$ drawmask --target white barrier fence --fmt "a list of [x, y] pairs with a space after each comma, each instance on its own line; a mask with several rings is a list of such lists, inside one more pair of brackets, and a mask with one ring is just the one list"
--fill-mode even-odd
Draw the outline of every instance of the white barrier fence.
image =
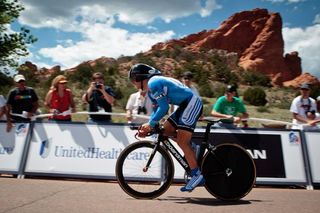
[[22, 159], [23, 152], [25, 148], [26, 143], [28, 143], [27, 140], [28, 132], [29, 134], [30, 124], [28, 123], [17, 123], [15, 126], [14, 130], [10, 131], [11, 132], [6, 132], [6, 123], [2, 122], [0, 125], [0, 171], [8, 173], [13, 173], [17, 174], [19, 171]]
[[[15, 131], [6, 132], [6, 123], [0, 123], [0, 173], [9, 173], [22, 175], [40, 175], [70, 177], [83, 177], [115, 179], [115, 164], [120, 151], [129, 144], [136, 141], [134, 137], [135, 131], [132, 131], [128, 125], [104, 124], [69, 122], [65, 123], [49, 122], [36, 122], [29, 124], [16, 124]], [[238, 143], [247, 149], [255, 160], [257, 167], [257, 184], [297, 184], [304, 185], [309, 188], [316, 184], [320, 184], [320, 170], [318, 165], [320, 161], [320, 132], [312, 131], [264, 129], [219, 129], [211, 129], [213, 143], [226, 142]], [[184, 178], [184, 170], [175, 160], [175, 179], [179, 181]], [[204, 128], [197, 127], [193, 141], [197, 142], [197, 134], [203, 134]]]

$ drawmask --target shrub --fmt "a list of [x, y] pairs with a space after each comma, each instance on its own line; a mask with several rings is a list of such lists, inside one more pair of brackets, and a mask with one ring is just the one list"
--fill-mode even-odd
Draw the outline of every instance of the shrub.
[[262, 89], [258, 87], [254, 87], [252, 88], [248, 88], [244, 93], [244, 101], [245, 101], [252, 105], [257, 106], [264, 106], [267, 102], [266, 98], [266, 94], [263, 89]]
[[224, 59], [217, 54], [212, 56], [211, 61], [213, 65], [214, 69], [213, 67], [214, 80], [220, 81], [225, 83], [229, 83], [230, 82], [234, 79], [236, 78], [235, 75], [232, 74], [226, 63], [224, 60], [222, 60]]
[[247, 71], [245, 72], [244, 73], [243, 80], [247, 85], [256, 86], [261, 86], [270, 87], [271, 85], [271, 81], [269, 77], [263, 74], [257, 72], [251, 71]]
[[206, 84], [201, 84], [199, 88], [200, 97], [201, 96], [202, 96], [210, 98], [214, 97], [214, 93], [212, 89], [208, 83]]
[[89, 83], [91, 79], [93, 69], [90, 67], [90, 65], [83, 64], [79, 66], [75, 72], [71, 74], [71, 73], [67, 76], [70, 81], [74, 83], [80, 83], [81, 86], [88, 86]]
[[0, 73], [0, 94], [4, 95], [5, 97], [9, 91], [14, 85], [12, 78], [11, 78], [7, 76], [1, 72]]

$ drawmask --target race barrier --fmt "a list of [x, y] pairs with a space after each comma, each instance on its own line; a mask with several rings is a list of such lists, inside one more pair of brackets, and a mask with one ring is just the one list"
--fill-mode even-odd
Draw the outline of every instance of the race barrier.
[[[112, 124], [77, 122], [56, 122], [38, 121], [34, 120], [30, 123], [15, 124], [15, 131], [6, 132], [6, 122], [0, 122], [0, 173], [16, 174], [20, 177], [35, 175], [103, 179], [115, 179], [115, 167], [116, 161], [123, 148], [137, 140], [134, 136], [137, 130], [132, 130], [128, 124]], [[230, 129], [220, 128], [212, 128], [210, 138], [213, 144], [226, 143], [236, 143], [241, 145], [251, 154], [255, 161], [257, 169], [257, 184], [279, 184], [286, 185], [297, 184], [311, 189], [320, 182], [320, 170], [318, 165], [320, 161], [320, 131], [309, 131], [285, 129], [249, 128], [245, 129], [239, 128]], [[184, 181], [184, 170], [175, 160], [175, 181]], [[203, 127], [197, 126], [192, 142], [201, 143], [199, 136], [205, 131]], [[135, 160], [143, 158], [143, 154], [134, 156]]]
[[307, 156], [309, 160], [310, 164], [311, 176], [313, 185], [315, 185], [320, 186], [320, 153], [319, 155], [320, 149], [320, 132], [318, 131], [305, 130], [303, 133], [307, 147]]
[[29, 140], [28, 138], [31, 132], [29, 123], [16, 123], [14, 128], [9, 132], [6, 131], [6, 123], [0, 120], [0, 173], [18, 174], [21, 169], [21, 165], [23, 153], [25, 149], [26, 143], [27, 145]]

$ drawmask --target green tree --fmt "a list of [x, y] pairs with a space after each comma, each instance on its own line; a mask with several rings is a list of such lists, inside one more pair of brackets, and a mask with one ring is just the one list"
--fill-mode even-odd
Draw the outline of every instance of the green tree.
[[243, 80], [247, 85], [256, 86], [260, 86], [271, 87], [271, 81], [269, 77], [265, 75], [255, 71], [245, 71], [244, 73]]
[[9, 32], [7, 26], [19, 17], [20, 13], [25, 8], [16, 0], [0, 0], [0, 66], [3, 71], [7, 73], [9, 68], [16, 67], [18, 66], [18, 60], [20, 57], [28, 55], [27, 45], [35, 42], [38, 40], [33, 36], [31, 35], [29, 30], [23, 27], [20, 30], [20, 32]]
[[13, 85], [14, 85], [13, 82], [12, 78], [11, 78], [0, 72], [0, 94], [5, 95], [7, 95], [8, 92]]
[[91, 81], [91, 77], [93, 72], [93, 70], [91, 66], [87, 64], [82, 64], [80, 65], [79, 65], [74, 73], [68, 73], [67, 77], [69, 78], [71, 82], [75, 83], [79, 83], [81, 85], [79, 86], [84, 86], [84, 87], [88, 86], [89, 82]]
[[217, 54], [216, 54], [211, 57], [211, 61], [214, 66], [214, 70], [213, 71], [215, 79], [215, 80], [226, 83], [230, 83], [232, 80], [237, 81], [236, 78], [236, 76], [232, 74], [225, 61], [222, 57]]
[[257, 106], [264, 106], [267, 102], [266, 98], [266, 94], [265, 92], [262, 88], [258, 87], [249, 87], [244, 93], [244, 101], [245, 101], [252, 105]]

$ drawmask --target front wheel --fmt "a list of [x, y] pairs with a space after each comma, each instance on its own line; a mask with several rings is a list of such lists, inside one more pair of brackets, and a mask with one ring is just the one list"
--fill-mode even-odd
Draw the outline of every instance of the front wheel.
[[161, 195], [170, 187], [174, 174], [174, 168], [172, 159], [166, 150], [159, 145], [155, 151], [155, 154], [150, 165], [146, 168], [147, 163], [155, 148], [154, 142], [148, 141], [140, 141], [127, 146], [121, 153], [116, 164], [116, 176], [119, 184], [126, 193], [131, 196], [138, 199], [151, 199]]
[[236, 200], [240, 199], [248, 194], [251, 190], [255, 182], [256, 176], [256, 171], [254, 162], [251, 156], [245, 149], [240, 146], [236, 144], [221, 144], [216, 146], [213, 150], [208, 151], [204, 157], [202, 165], [202, 172], [205, 178], [206, 182], [205, 186], [209, 193], [218, 198], [222, 200]]

